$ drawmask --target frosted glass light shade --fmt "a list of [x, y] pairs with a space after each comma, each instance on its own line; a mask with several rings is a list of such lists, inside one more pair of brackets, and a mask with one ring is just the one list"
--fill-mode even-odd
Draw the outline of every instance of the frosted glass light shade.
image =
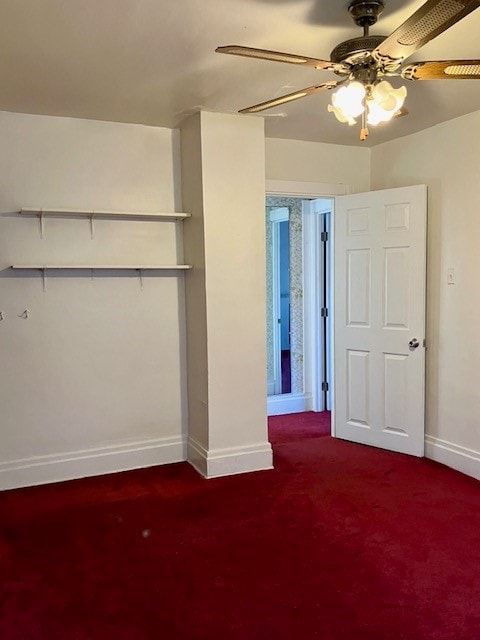
[[361, 83], [354, 81], [347, 85], [342, 87], [332, 95], [332, 104], [328, 106], [328, 111], [333, 112], [339, 121], [343, 123], [348, 123], [350, 126], [356, 124], [355, 118], [362, 114], [365, 108], [364, 101], [366, 94], [365, 88]]
[[333, 113], [340, 122], [345, 123], [351, 126], [357, 123], [355, 118], [367, 111], [367, 122], [371, 125], [376, 125], [382, 122], [388, 122], [398, 111], [403, 106], [407, 93], [405, 86], [395, 90], [388, 81], [382, 80], [376, 84], [365, 87], [361, 82], [354, 81], [342, 87], [332, 95], [332, 104], [328, 105], [328, 111]]
[[390, 83], [386, 81], [382, 81], [373, 87], [370, 95], [367, 99], [368, 114], [367, 118], [367, 122], [372, 125], [378, 125], [380, 122], [388, 122], [403, 105], [407, 94], [406, 86], [395, 90]]

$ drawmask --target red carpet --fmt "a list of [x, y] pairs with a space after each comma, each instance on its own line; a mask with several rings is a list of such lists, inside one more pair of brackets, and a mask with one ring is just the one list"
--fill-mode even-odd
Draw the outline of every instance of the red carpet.
[[276, 445], [275, 470], [208, 481], [202, 479], [186, 463], [0, 494], [0, 639], [5, 640], [177, 640], [478, 640], [480, 636], [480, 485], [474, 480], [429, 461], [404, 456], [323, 437]]
[[290, 415], [273, 416], [269, 418], [269, 440], [274, 445], [297, 441], [302, 439], [329, 436], [331, 432], [331, 416], [329, 411], [319, 412], [320, 413], [310, 412], [299, 413]]

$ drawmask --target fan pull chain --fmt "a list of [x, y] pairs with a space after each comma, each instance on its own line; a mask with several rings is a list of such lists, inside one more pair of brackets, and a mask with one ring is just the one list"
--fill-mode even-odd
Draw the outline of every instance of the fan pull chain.
[[368, 137], [369, 133], [366, 121], [366, 116], [368, 108], [368, 107], [365, 103], [365, 108], [363, 113], [362, 114], [362, 128], [360, 134], [360, 139], [361, 141], [365, 141]]

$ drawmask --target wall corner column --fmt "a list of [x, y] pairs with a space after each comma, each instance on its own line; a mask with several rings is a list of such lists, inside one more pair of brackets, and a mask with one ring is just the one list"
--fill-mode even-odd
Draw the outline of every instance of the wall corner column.
[[255, 117], [199, 112], [181, 123], [182, 195], [183, 207], [193, 215], [184, 228], [185, 260], [195, 266], [186, 276], [187, 368], [189, 413], [188, 460], [204, 477], [215, 477], [272, 468], [272, 448], [268, 441], [266, 408], [265, 231], [265, 145], [263, 120]]

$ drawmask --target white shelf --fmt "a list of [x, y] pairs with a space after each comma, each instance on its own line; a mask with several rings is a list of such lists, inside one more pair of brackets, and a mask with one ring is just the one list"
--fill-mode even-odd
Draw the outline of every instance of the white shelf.
[[151, 212], [128, 212], [105, 210], [86, 211], [82, 210], [49, 209], [35, 208], [22, 208], [18, 213], [22, 215], [53, 216], [65, 217], [76, 216], [81, 216], [90, 218], [99, 217], [125, 218], [130, 219], [143, 219], [172, 220], [182, 220], [192, 216], [188, 213], [173, 213]]
[[182, 265], [51, 265], [47, 264], [43, 265], [29, 264], [16, 264], [11, 266], [12, 269], [19, 270], [91, 270], [132, 270], [136, 271], [151, 270], [188, 270], [193, 268], [193, 266], [181, 264]]
[[184, 264], [176, 265], [77, 265], [53, 265], [45, 264], [41, 265], [31, 264], [16, 264], [9, 267], [14, 270], [40, 270], [43, 283], [43, 292], [47, 290], [46, 282], [47, 280], [47, 272], [50, 270], [71, 270], [80, 271], [78, 270], [90, 271], [92, 280], [94, 279], [94, 270], [100, 270], [106, 271], [109, 270], [135, 271], [138, 275], [141, 289], [143, 290], [143, 271], [185, 271], [193, 268], [193, 266]]

